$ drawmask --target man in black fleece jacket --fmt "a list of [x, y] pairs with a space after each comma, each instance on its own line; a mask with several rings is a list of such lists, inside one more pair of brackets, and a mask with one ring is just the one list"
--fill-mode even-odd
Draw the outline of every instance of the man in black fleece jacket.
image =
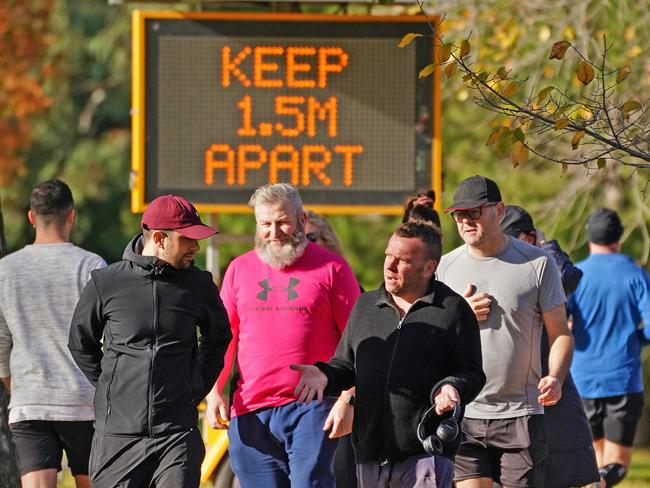
[[210, 390], [223, 366], [223, 356], [231, 337], [227, 315], [211, 274], [194, 267], [193, 256], [199, 249], [198, 240], [216, 234], [215, 230], [202, 224], [195, 208], [182, 197], [167, 195], [155, 199], [145, 211], [142, 221], [143, 234], [135, 237], [124, 252], [123, 260], [95, 272], [84, 290], [73, 315], [68, 346], [75, 361], [96, 389], [94, 402], [95, 430], [89, 464], [90, 477], [94, 488], [125, 486], [198, 487], [204, 447], [197, 425], [197, 405]]
[[464, 405], [474, 399], [484, 384], [479, 329], [475, 316], [464, 299], [433, 277], [442, 251], [440, 235], [433, 227], [420, 223], [408, 222], [401, 225], [390, 238], [385, 254], [384, 284], [376, 290], [363, 294], [357, 301], [334, 357], [327, 363], [312, 365], [292, 365], [292, 369], [301, 371], [302, 375], [295, 391], [298, 401], [308, 402], [316, 398], [320, 401], [324, 395], [335, 395], [352, 386], [356, 386], [355, 415], [352, 436], [356, 454], [358, 479], [360, 487], [393, 486], [424, 486], [451, 487], [453, 472], [453, 456], [460, 440], [444, 444], [442, 456], [432, 456], [426, 453], [417, 433], [418, 424], [433, 401], [437, 416], [426, 423], [423, 438], [433, 434], [442, 414], [453, 410], [457, 402]]

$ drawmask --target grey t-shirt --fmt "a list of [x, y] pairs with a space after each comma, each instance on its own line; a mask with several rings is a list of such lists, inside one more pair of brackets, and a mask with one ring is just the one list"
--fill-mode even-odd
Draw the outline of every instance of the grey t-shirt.
[[475, 285], [476, 293], [485, 292], [493, 297], [488, 318], [480, 323], [483, 363], [487, 381], [479, 396], [467, 406], [465, 416], [469, 418], [488, 419], [510, 418], [543, 413], [543, 407], [536, 401], [539, 395], [538, 384], [541, 378], [540, 343], [543, 326], [543, 313], [566, 302], [559, 271], [552, 259], [545, 251], [519, 240], [508, 237], [507, 247], [496, 257], [481, 258], [471, 255], [466, 244], [443, 256], [437, 271], [437, 278], [462, 295], [469, 283]]
[[28, 245], [0, 260], [0, 377], [11, 376], [10, 422], [25, 420], [89, 420], [86, 413], [92, 410], [94, 389], [74, 362], [67, 346], [72, 315], [83, 288], [89, 279], [92, 270], [106, 266], [105, 261], [99, 256], [68, 243]]

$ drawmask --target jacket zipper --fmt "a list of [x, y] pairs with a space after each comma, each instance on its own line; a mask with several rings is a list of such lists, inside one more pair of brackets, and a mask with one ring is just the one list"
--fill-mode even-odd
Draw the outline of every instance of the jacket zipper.
[[[397, 326], [397, 335], [388, 366], [385, 384], [384, 397], [384, 419], [386, 414], [386, 407], [389, 402], [389, 382], [394, 361], [401, 332], [402, 325], [406, 315], [403, 317], [399, 317], [399, 312], [396, 308], [395, 310], [397, 313], [399, 318]], [[384, 422], [384, 451], [387, 445], [389, 445], [388, 440], [388, 433], [387, 424], [388, 423]], [[386, 457], [385, 461], [387, 462], [390, 460]], [[389, 453], [385, 452], [386, 456]]]
[[151, 355], [148, 388], [149, 405], [148, 412], [148, 423], [149, 437], [153, 439], [153, 408], [154, 404], [153, 391], [153, 381], [154, 361], [157, 343], [157, 334], [158, 310], [157, 287], [158, 280], [157, 279], [160, 274], [160, 270], [156, 266], [154, 272], [152, 288], [153, 298], [153, 316]]
[[111, 374], [111, 378], [107, 388], [106, 394], [107, 404], [107, 410], [104, 428], [106, 431], [108, 419], [111, 413], [111, 400], [110, 393], [112, 384], [114, 380], [118, 364], [119, 356], [116, 354], [114, 367]]

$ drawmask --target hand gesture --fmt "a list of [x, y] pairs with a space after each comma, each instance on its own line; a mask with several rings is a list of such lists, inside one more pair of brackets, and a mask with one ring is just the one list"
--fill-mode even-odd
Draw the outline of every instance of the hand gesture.
[[479, 322], [486, 320], [490, 312], [491, 296], [484, 292], [476, 294], [476, 288], [472, 283], [468, 283], [467, 287], [463, 294], [463, 295], [475, 314], [476, 318]]
[[209, 425], [213, 428], [218, 429], [227, 429], [229, 422], [229, 410], [228, 401], [223, 398], [217, 391], [211, 391], [206, 397], [207, 406], [206, 413]]
[[447, 411], [453, 410], [455, 406], [460, 400], [459, 394], [455, 387], [449, 384], [444, 384], [435, 394], [434, 399], [436, 414], [440, 415]]
[[294, 391], [294, 395], [297, 399], [297, 403], [310, 403], [316, 396], [318, 403], [322, 403], [323, 393], [328, 383], [327, 376], [319, 370], [316, 366], [310, 365], [301, 365], [293, 364], [289, 366], [292, 370], [302, 372], [301, 377]]
[[538, 388], [541, 394], [538, 398], [539, 403], [544, 406], [551, 406], [557, 404], [562, 395], [562, 385], [556, 377], [548, 375], [541, 379], [538, 385]]
[[330, 439], [338, 438], [348, 434], [352, 431], [352, 427], [354, 415], [354, 408], [350, 405], [346, 403], [343, 399], [339, 398], [334, 404], [330, 411], [323, 427], [324, 432], [331, 429], [329, 436]]

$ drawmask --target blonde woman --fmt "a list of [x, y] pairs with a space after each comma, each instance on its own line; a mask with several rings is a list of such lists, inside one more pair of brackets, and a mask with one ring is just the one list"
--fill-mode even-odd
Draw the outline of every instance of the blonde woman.
[[[356, 488], [357, 484], [355, 459], [349, 433], [340, 438], [335, 457], [334, 465], [337, 488]], [[307, 222], [305, 226], [305, 233], [307, 239], [337, 254], [342, 255], [341, 243], [330, 224], [323, 216], [308, 210], [307, 215]], [[353, 407], [348, 399], [348, 405], [338, 401], [330, 412], [330, 417], [341, 414], [349, 424], [350, 430], [353, 416]], [[346, 392], [348, 395], [341, 395], [354, 399], [354, 387]]]
[[306, 238], [311, 241], [318, 244], [339, 255], [342, 255], [342, 251], [340, 242], [329, 222], [322, 216], [312, 211], [308, 210], [306, 212], [308, 219], [305, 228]]

